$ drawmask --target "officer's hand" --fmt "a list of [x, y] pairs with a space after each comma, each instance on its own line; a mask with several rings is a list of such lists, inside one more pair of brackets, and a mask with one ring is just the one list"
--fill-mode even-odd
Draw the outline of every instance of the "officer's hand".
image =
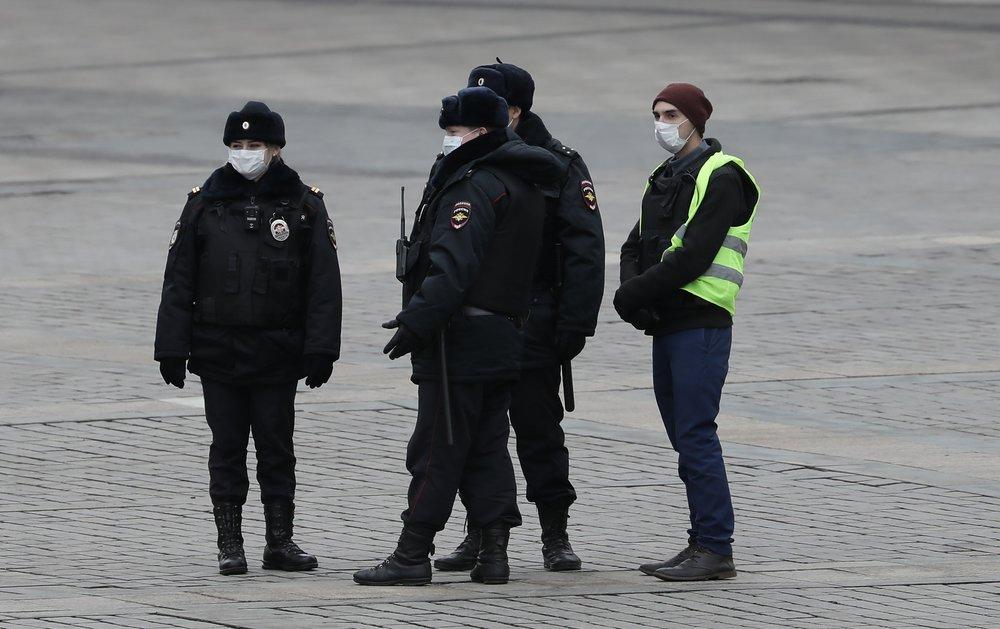
[[394, 360], [411, 352], [416, 348], [419, 339], [404, 325], [400, 323], [397, 319], [393, 319], [382, 324], [382, 327], [388, 329], [396, 329], [396, 332], [383, 349], [383, 354], [388, 354], [390, 359]]
[[164, 358], [159, 360], [159, 369], [165, 383], [183, 389], [186, 375], [186, 359], [182, 358]]
[[619, 287], [614, 296], [613, 304], [618, 314], [623, 320], [628, 321], [633, 313], [644, 306], [644, 297], [641, 284], [638, 276], [625, 282]]
[[316, 354], [304, 355], [304, 363], [306, 374], [305, 384], [310, 388], [315, 388], [319, 387], [327, 382], [331, 376], [334, 361], [332, 356]]
[[561, 362], [569, 361], [576, 357], [584, 348], [586, 341], [586, 335], [580, 332], [570, 331], [556, 332], [556, 348], [557, 354]]
[[638, 330], [643, 331], [653, 328], [661, 321], [656, 312], [648, 308], [641, 308], [633, 313], [626, 321]]

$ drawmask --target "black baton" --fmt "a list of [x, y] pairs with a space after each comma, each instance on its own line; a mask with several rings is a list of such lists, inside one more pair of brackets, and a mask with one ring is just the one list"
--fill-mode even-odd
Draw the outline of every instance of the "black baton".
[[439, 335], [439, 345], [441, 380], [441, 392], [442, 396], [446, 443], [450, 446], [454, 444], [453, 433], [453, 427], [450, 403], [450, 395], [446, 353], [445, 331], [442, 331]]
[[[571, 359], [561, 362], [563, 394], [564, 396], [564, 405], [566, 413], [575, 411], [575, 398], [574, 394]], [[561, 292], [562, 284], [562, 264], [563, 260], [562, 247], [562, 243], [555, 243], [554, 248], [554, 281], [557, 292]]]
[[564, 404], [566, 412], [573, 412], [575, 409], [575, 400], [573, 384], [572, 368], [571, 361], [566, 361], [561, 364], [563, 385], [563, 390], [565, 402]]

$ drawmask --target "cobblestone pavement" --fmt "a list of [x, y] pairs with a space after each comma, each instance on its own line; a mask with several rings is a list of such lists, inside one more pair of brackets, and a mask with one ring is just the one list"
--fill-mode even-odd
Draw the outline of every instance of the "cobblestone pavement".
[[[3, 0], [0, 11], [0, 445], [0, 627], [636, 627], [995, 627], [1000, 625], [1000, 218], [995, 210], [1000, 152], [998, 2], [899, 1], [879, 3], [780, 0], [471, 2], [179, 0], [170, 4], [121, 0]], [[399, 296], [391, 259], [399, 184], [416, 193], [439, 141], [435, 102], [459, 87], [469, 67], [497, 56], [531, 68], [539, 85], [535, 108], [556, 135], [585, 154], [598, 187], [609, 242], [607, 303], [617, 283], [616, 248], [634, 221], [643, 178], [663, 154], [648, 137], [647, 100], [669, 79], [703, 84], [717, 109], [709, 127], [761, 179], [766, 199], [752, 245], [720, 423], [736, 507], [738, 579], [717, 583], [667, 584], [636, 572], [638, 563], [672, 554], [684, 543], [685, 503], [650, 390], [649, 342], [604, 307], [596, 337], [575, 365], [578, 409], [565, 423], [579, 500], [571, 514], [571, 537], [586, 566], [579, 574], [542, 571], [537, 516], [522, 499], [525, 524], [511, 536], [512, 582], [503, 588], [472, 584], [465, 575], [438, 574], [430, 587], [374, 589], [354, 586], [349, 574], [384, 557], [394, 543], [405, 498], [404, 447], [416, 413], [407, 364], [387, 362], [379, 351]], [[184, 197], [223, 157], [217, 138], [225, 115], [249, 98], [262, 98], [284, 114], [289, 133], [288, 158], [310, 184], [322, 186], [337, 225], [344, 271], [345, 345], [331, 384], [298, 395], [299, 494], [296, 538], [321, 561], [312, 574], [277, 574], [260, 569], [263, 517], [252, 493], [245, 525], [251, 572], [238, 578], [216, 575], [206, 462], [209, 439], [196, 379], [181, 391], [163, 386], [150, 354], [165, 243]], [[445, 552], [462, 538], [461, 506], [436, 543]]]

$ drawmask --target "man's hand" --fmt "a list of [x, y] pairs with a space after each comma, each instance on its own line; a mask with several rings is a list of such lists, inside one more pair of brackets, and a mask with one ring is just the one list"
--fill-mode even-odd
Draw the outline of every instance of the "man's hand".
[[583, 349], [586, 342], [586, 335], [580, 332], [570, 331], [556, 332], [556, 352], [561, 362], [565, 362], [574, 359]]
[[381, 324], [384, 329], [396, 329], [395, 333], [383, 349], [383, 353], [388, 355], [390, 359], [394, 360], [411, 352], [418, 346], [418, 338], [404, 325], [400, 323], [396, 318]]
[[186, 358], [164, 358], [159, 360], [159, 369], [165, 383], [183, 389], [186, 375]]
[[632, 314], [625, 320], [638, 330], [643, 331], [649, 330], [660, 323], [660, 319], [652, 309], [648, 308], [641, 308]]
[[634, 312], [647, 305], [645, 301], [649, 298], [645, 293], [644, 287], [641, 281], [642, 276], [640, 275], [625, 282], [619, 287], [614, 296], [613, 304], [618, 314], [623, 320], [628, 321]]
[[307, 375], [304, 383], [310, 388], [316, 388], [321, 386], [328, 381], [332, 373], [333, 364], [334, 360], [331, 356], [319, 354], [310, 354], [304, 356], [304, 364]]

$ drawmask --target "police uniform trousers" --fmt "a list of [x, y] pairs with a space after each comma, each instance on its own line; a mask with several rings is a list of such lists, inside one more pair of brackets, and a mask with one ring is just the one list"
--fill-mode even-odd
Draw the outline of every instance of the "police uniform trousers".
[[423, 381], [418, 384], [418, 413], [416, 425], [407, 447], [406, 466], [412, 477], [408, 492], [408, 507], [401, 516], [407, 526], [436, 532], [443, 529], [452, 512], [457, 492], [461, 490], [468, 515], [469, 526], [476, 528], [499, 523], [513, 528], [521, 524], [521, 516], [516, 503], [516, 488], [513, 468], [507, 447], [509, 433], [508, 410], [510, 402], [511, 384], [507, 382], [450, 383], [450, 399], [453, 429], [453, 445], [447, 445], [444, 422], [441, 383], [436, 381]]
[[520, 464], [526, 483], [526, 497], [529, 502], [561, 508], [566, 508], [576, 500], [576, 493], [569, 479], [569, 454], [565, 444], [565, 436], [561, 426], [564, 410], [559, 394], [561, 378], [561, 367], [556, 365], [524, 370], [514, 388], [510, 412], [510, 420], [516, 436], [516, 448]]
[[263, 503], [294, 499], [296, 460], [293, 447], [294, 405], [297, 382], [245, 386], [226, 383], [202, 378], [206, 417], [212, 432], [212, 442], [209, 455], [210, 495], [215, 504], [227, 502], [243, 504], [247, 497], [249, 484], [246, 460], [249, 437], [253, 435], [257, 460], [257, 477]]
[[685, 487], [690, 517], [689, 540], [713, 552], [728, 556], [732, 554], [732, 535], [734, 528], [734, 516], [721, 445], [718, 438], [716, 421], [731, 348], [731, 328], [700, 328], [656, 336], [653, 340], [652, 359], [654, 391], [658, 407], [672, 447], [678, 454], [678, 474]]

